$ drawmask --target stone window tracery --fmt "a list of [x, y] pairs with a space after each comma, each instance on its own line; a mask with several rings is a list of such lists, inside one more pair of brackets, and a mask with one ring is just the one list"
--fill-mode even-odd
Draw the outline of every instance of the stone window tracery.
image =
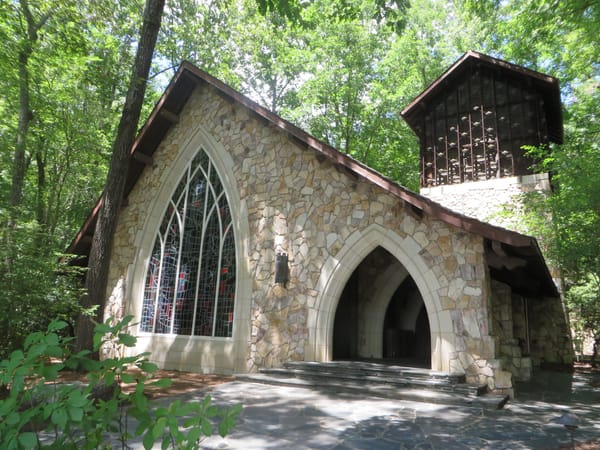
[[146, 274], [140, 331], [153, 333], [221, 337], [232, 337], [236, 276], [235, 245], [232, 218], [227, 198], [218, 174], [210, 159], [204, 150], [200, 150], [186, 169], [170, 200], [157, 234]]

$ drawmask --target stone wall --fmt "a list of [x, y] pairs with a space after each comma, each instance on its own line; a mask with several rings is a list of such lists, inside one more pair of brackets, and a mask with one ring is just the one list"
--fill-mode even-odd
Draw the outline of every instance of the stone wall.
[[563, 304], [560, 298], [550, 298], [546, 297], [541, 299], [532, 299], [528, 302], [529, 308], [530, 336], [531, 354], [534, 365], [540, 365], [544, 364], [555, 365], [571, 365], [573, 361], [574, 357], [570, 331], [564, 319], [566, 315]]
[[515, 380], [528, 380], [532, 374], [532, 367], [544, 364], [554, 364], [558, 365], [571, 364], [573, 360], [569, 332], [564, 319], [565, 315], [562, 309], [562, 303], [560, 297], [527, 298], [512, 292], [509, 286], [493, 280], [492, 312], [493, 334], [496, 340], [497, 349], [496, 357], [501, 368], [512, 373]]
[[[138, 350], [153, 350], [155, 360], [165, 367], [199, 371], [253, 371], [260, 367], [281, 366], [285, 361], [306, 359], [311, 333], [322, 331], [311, 328], [309, 314], [316, 308], [335, 308], [334, 300], [327, 299], [321, 284], [324, 270], [344, 252], [351, 253], [353, 247], [369, 229], [381, 229], [381, 245], [397, 241], [407, 256], [405, 267], [424, 267], [420, 287], [430, 318], [433, 338], [438, 337], [438, 359], [432, 361], [434, 369], [467, 374], [470, 382], [486, 382], [492, 387], [503, 388], [507, 383], [496, 364], [496, 347], [489, 328], [490, 287], [481, 236], [470, 234], [427, 216], [420, 217], [406, 211], [402, 200], [341, 167], [314, 151], [301, 149], [276, 128], [268, 126], [242, 106], [228, 101], [205, 85], [193, 92], [180, 118], [157, 149], [152, 165], [147, 168], [129, 196], [127, 206], [122, 210], [115, 239], [110, 275], [110, 291], [121, 280], [127, 288], [124, 298], [126, 311], [138, 316], [148, 255], [166, 204], [185, 166], [196, 150], [191, 143], [202, 142], [213, 159], [223, 158], [227, 163], [217, 164], [234, 213], [238, 215], [236, 227], [239, 267], [233, 337], [229, 339], [140, 335]], [[273, 282], [275, 255], [280, 252], [289, 254], [290, 280], [287, 289]]]
[[530, 380], [532, 367], [531, 359], [523, 347], [526, 343], [527, 337], [527, 327], [525, 315], [523, 309], [522, 298], [514, 295], [508, 285], [493, 280], [494, 292], [492, 299], [493, 309], [493, 322], [494, 328], [493, 333], [496, 339], [498, 350], [496, 356], [501, 368], [511, 373], [516, 380]]
[[420, 189], [421, 194], [453, 210], [482, 221], [513, 230], [527, 233], [523, 223], [518, 220], [523, 217], [523, 195], [532, 192], [549, 192], [551, 188], [548, 173], [509, 177], [450, 185], [445, 185]]

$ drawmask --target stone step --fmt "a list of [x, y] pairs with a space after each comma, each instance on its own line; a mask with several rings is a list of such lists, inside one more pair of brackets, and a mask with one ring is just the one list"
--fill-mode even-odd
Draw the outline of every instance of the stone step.
[[282, 368], [263, 369], [257, 374], [244, 374], [235, 376], [238, 380], [259, 383], [321, 389], [332, 393], [343, 392], [361, 393], [365, 395], [441, 404], [479, 407], [485, 409], [501, 409], [508, 400], [508, 396], [488, 394], [485, 386], [472, 386], [464, 383], [464, 377], [446, 374], [425, 369], [355, 361], [337, 361], [329, 363], [303, 362], [289, 362]]
[[410, 379], [423, 379], [454, 383], [465, 383], [465, 376], [461, 374], [450, 374], [417, 367], [410, 367], [392, 364], [388, 364], [366, 361], [334, 361], [325, 363], [315, 362], [288, 362], [284, 364], [284, 368], [297, 369], [307, 371], [353, 374], [388, 377], [398, 377]]
[[380, 374], [365, 374], [354, 372], [336, 372], [312, 370], [277, 368], [271, 369], [262, 369], [260, 373], [266, 375], [283, 378], [298, 378], [306, 380], [311, 380], [328, 379], [334, 381], [338, 380], [346, 382], [369, 383], [374, 385], [379, 384], [394, 386], [398, 388], [417, 388], [426, 389], [444, 392], [455, 392], [464, 395], [479, 396], [481, 387], [464, 384], [460, 384], [452, 383], [442, 379], [434, 379], [416, 378], [399, 376]]
[[284, 377], [294, 377], [306, 379], [325, 378], [353, 381], [368, 382], [372, 384], [389, 384], [399, 387], [429, 389], [450, 392], [456, 392], [466, 395], [477, 396], [483, 394], [482, 387], [464, 384], [464, 376], [458, 376], [426, 369], [362, 361], [336, 361], [327, 363], [311, 362], [287, 362], [282, 369], [263, 369], [261, 373]]

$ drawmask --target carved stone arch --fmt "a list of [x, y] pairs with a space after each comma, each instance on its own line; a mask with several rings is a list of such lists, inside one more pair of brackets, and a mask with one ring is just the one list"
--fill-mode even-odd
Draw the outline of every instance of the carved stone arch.
[[173, 348], [182, 348], [181, 356], [177, 362], [163, 362], [164, 367], [178, 368], [182, 370], [198, 370], [201, 366], [203, 371], [220, 370], [226, 372], [245, 371], [246, 347], [250, 332], [251, 281], [248, 274], [247, 259], [243, 257], [247, 252], [246, 246], [249, 229], [246, 203], [240, 200], [236, 179], [233, 172], [234, 162], [228, 152], [203, 127], [198, 126], [190, 136], [177, 147], [177, 152], [168, 168], [160, 176], [160, 184], [152, 200], [147, 206], [147, 213], [143, 226], [137, 231], [134, 242], [137, 249], [133, 263], [129, 268], [127, 276], [128, 284], [128, 292], [127, 313], [139, 319], [143, 296], [145, 276], [156, 235], [175, 187], [198, 151], [203, 150], [209, 157], [213, 166], [216, 170], [226, 195], [233, 221], [236, 259], [236, 293], [232, 336], [228, 338], [218, 338], [191, 336], [152, 336], [140, 339], [140, 328], [136, 329], [139, 342], [157, 353], [166, 353]]
[[[309, 336], [306, 352], [307, 360], [328, 361], [332, 360], [333, 328], [337, 305], [343, 290], [353, 272], [369, 253], [378, 247], [382, 247], [395, 257], [413, 279], [423, 299], [430, 323], [431, 339], [431, 369], [442, 371], [449, 371], [450, 353], [454, 352], [454, 337], [452, 321], [449, 311], [442, 309], [438, 293], [440, 285], [436, 276], [420, 255], [421, 247], [411, 236], [404, 237], [375, 223], [364, 230], [356, 231], [346, 240], [343, 248], [334, 256], [330, 256], [325, 263], [317, 287], [319, 295], [313, 308], [309, 310], [307, 322]], [[387, 293], [382, 293], [380, 297], [382, 302]]]

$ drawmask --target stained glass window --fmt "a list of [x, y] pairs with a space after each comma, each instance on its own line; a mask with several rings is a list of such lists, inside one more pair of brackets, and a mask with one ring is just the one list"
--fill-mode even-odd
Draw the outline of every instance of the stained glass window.
[[207, 154], [201, 149], [187, 169], [171, 198], [156, 237], [146, 276], [141, 322], [141, 331], [154, 333], [222, 337], [232, 337], [236, 273], [235, 247], [231, 213], [225, 193], [218, 174]]

